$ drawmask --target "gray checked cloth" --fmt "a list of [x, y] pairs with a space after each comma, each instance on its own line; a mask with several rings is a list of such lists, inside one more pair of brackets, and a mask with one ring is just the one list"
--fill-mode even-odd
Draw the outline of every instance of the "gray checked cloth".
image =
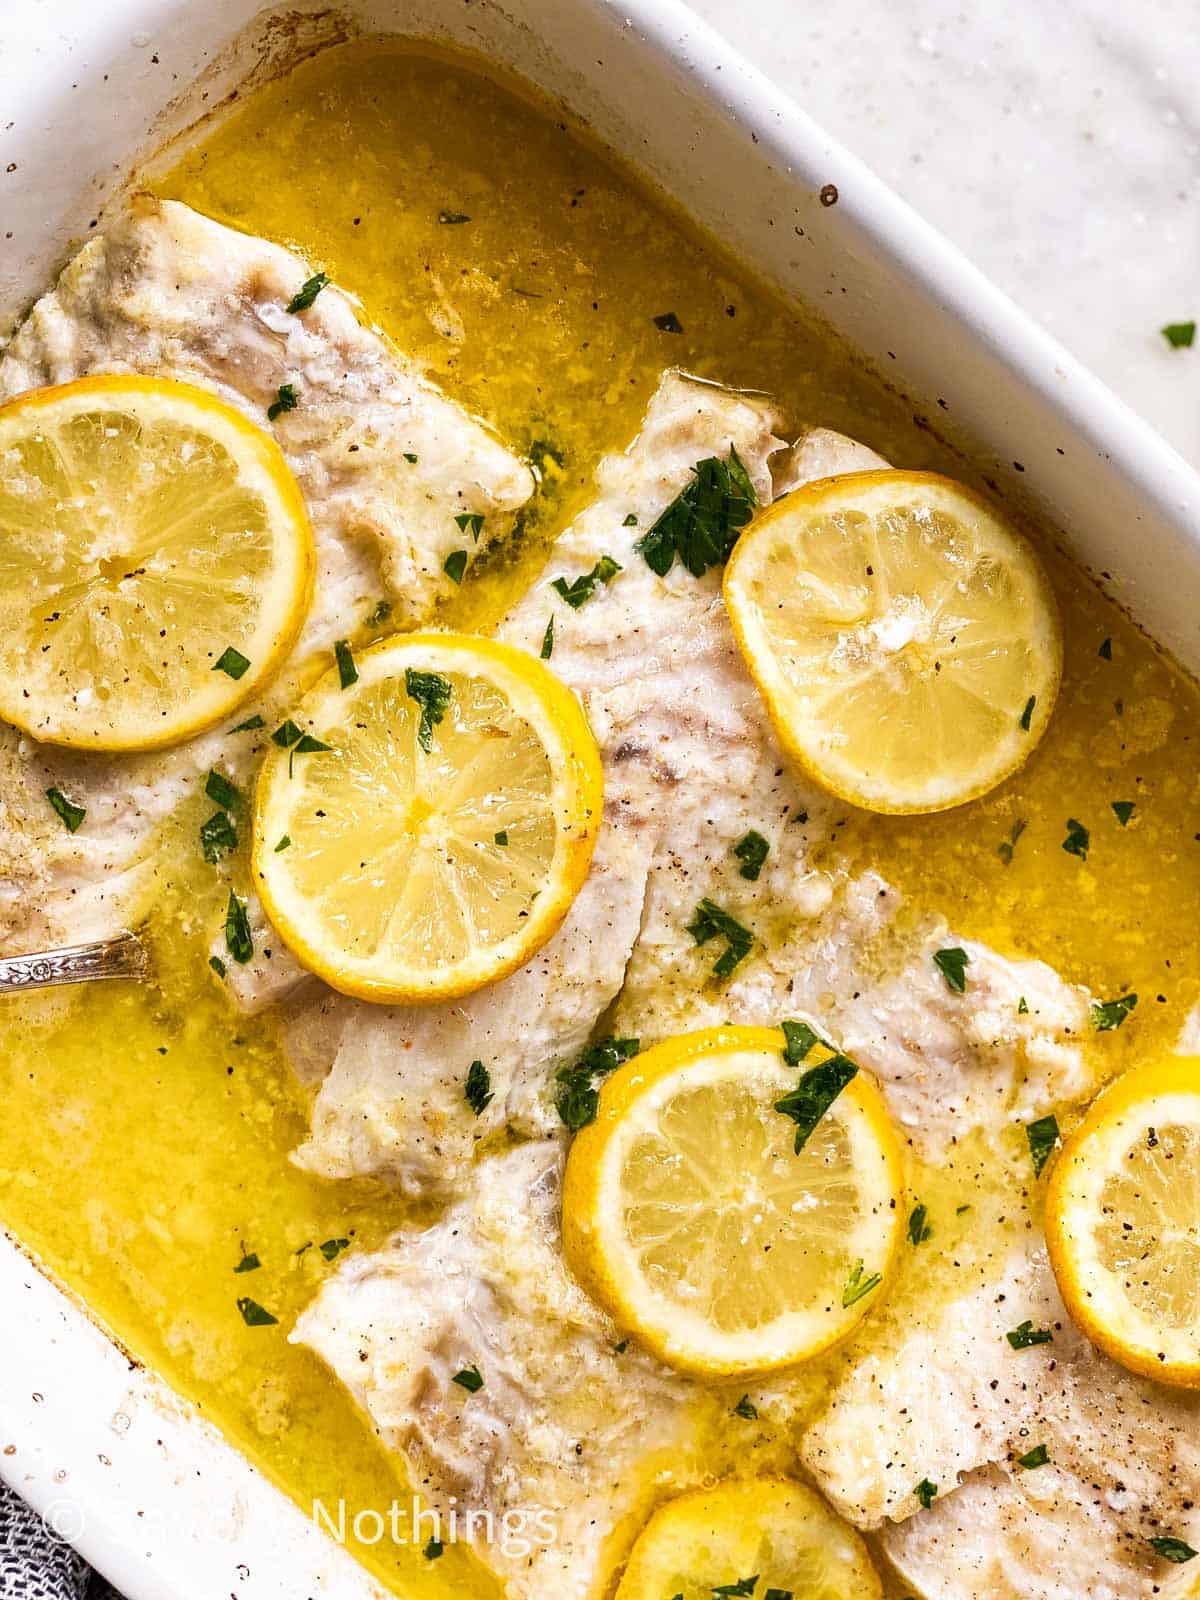
[[116, 1591], [87, 1565], [75, 1551], [46, 1528], [40, 1517], [4, 1484], [0, 1482], [0, 1600], [122, 1600]]

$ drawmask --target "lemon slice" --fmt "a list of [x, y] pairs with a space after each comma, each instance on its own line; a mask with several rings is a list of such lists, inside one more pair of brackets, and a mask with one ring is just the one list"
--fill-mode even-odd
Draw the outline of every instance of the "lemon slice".
[[737, 639], [786, 749], [820, 784], [852, 803], [880, 812], [929, 812], [963, 803], [993, 788], [1027, 758], [1047, 726], [1059, 685], [1062, 653], [1057, 607], [1047, 578], [1031, 547], [977, 495], [946, 478], [926, 473], [886, 471], [821, 480], [783, 498], [744, 532], [725, 571], [725, 598]]
[[860, 1536], [833, 1514], [814, 1492], [801, 1484], [777, 1478], [724, 1482], [671, 1499], [652, 1516], [633, 1547], [614, 1600], [713, 1600], [714, 1594], [750, 1594], [762, 1600], [773, 1590], [800, 1600], [881, 1600], [883, 1588]]
[[1096, 1101], [1057, 1157], [1047, 1192], [1045, 1226], [1051, 1261], [1063, 1298], [1073, 1319], [1094, 1343], [1129, 1369], [1166, 1383], [1200, 1388], [1200, 1059], [1178, 1057], [1132, 1071], [1114, 1083]]
[[[581, 1281], [621, 1325], [661, 1359], [682, 1370], [711, 1375], [763, 1372], [806, 1360], [843, 1338], [885, 1291], [899, 1237], [902, 1184], [901, 1153], [879, 1091], [862, 1071], [851, 1077], [795, 1152], [798, 1123], [775, 1107], [796, 1087], [800, 1070], [783, 1060], [784, 1036], [771, 1029], [732, 1027], [674, 1037], [626, 1063], [602, 1087], [597, 1118], [578, 1135], [569, 1154], [564, 1181], [563, 1222], [566, 1256]], [[813, 1060], [833, 1054], [818, 1045]]]
[[45, 742], [115, 751], [171, 745], [221, 720], [254, 694], [279, 665], [299, 633], [310, 598], [314, 560], [312, 535], [299, 491], [275, 443], [240, 415], [205, 391], [172, 381], [107, 375], [28, 393], [0, 408], [0, 716]]
[[384, 641], [356, 658], [354, 681], [343, 689], [340, 670], [322, 677], [278, 734], [258, 780], [255, 809], [254, 872], [267, 914], [296, 956], [335, 988], [367, 1000], [429, 1002], [462, 995], [513, 972], [553, 935], [586, 876], [603, 806], [603, 777], [595, 742], [577, 700], [541, 662], [521, 651], [483, 638], [448, 634], [413, 634]]

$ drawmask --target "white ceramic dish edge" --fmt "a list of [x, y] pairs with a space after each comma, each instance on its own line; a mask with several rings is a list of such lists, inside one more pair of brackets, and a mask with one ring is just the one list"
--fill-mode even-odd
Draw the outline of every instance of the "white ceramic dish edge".
[[[1045, 513], [1149, 629], [1192, 666], [1200, 659], [1200, 481], [1171, 450], [887, 190], [675, 0], [514, 0], [503, 6], [484, 0], [349, 0], [333, 19], [314, 2], [293, 7], [320, 37], [347, 27], [426, 34], [487, 51], [568, 102], [606, 140], [770, 280], [806, 299], [923, 407], [1005, 489]], [[133, 1600], [378, 1595], [367, 1575], [154, 1377], [132, 1366], [8, 1241], [0, 1243], [0, 1471]], [[203, 107], [194, 95], [167, 112], [168, 98], [214, 60], [256, 12], [255, 0], [220, 0], [202, 8], [180, 0], [127, 0], [106, 10], [82, 0], [37, 0], [0, 33], [0, 99], [11, 115], [0, 136], [0, 196], [6, 245], [0, 259], [0, 314], [10, 321], [125, 175], [134, 152], [156, 133], [177, 128]], [[263, 53], [255, 31], [212, 69], [207, 90], [216, 99]], [[837, 204], [821, 203], [828, 184], [837, 187]]]

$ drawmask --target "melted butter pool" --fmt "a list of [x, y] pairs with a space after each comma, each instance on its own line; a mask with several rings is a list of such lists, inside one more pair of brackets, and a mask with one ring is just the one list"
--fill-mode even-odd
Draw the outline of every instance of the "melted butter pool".
[[[597, 456], [628, 442], [664, 364], [773, 392], [793, 421], [812, 420], [858, 435], [903, 466], [957, 468], [903, 406], [816, 329], [768, 297], [547, 111], [455, 60], [367, 42], [328, 51], [251, 97], [156, 186], [222, 221], [291, 244], [361, 297], [367, 313], [448, 390], [542, 464], [547, 487], [521, 541], [457, 598], [445, 621], [486, 628], [535, 574], [551, 536], [586, 496]], [[234, 1017], [205, 964], [204, 938], [228, 892], [195, 849], [199, 812], [183, 816], [162, 843], [154, 918], [160, 984], [4, 1000], [0, 1016], [5, 1117], [0, 1123], [0, 1216], [141, 1359], [157, 1369], [306, 1509], [314, 1497], [379, 1508], [405, 1492], [395, 1465], [315, 1358], [285, 1342], [292, 1320], [333, 1266], [328, 1251], [377, 1244], [404, 1215], [398, 1202], [370, 1186], [321, 1183], [287, 1162], [305, 1127], [306, 1099], [282, 1063], [274, 1021]], [[1107, 1071], [1169, 1045], [1200, 990], [1200, 806], [1198, 694], [1074, 568], [1045, 549], [1064, 614], [1068, 667], [1049, 735], [1024, 770], [983, 801], [937, 817], [888, 819], [846, 814], [845, 853], [875, 863], [916, 902], [942, 910], [955, 932], [1046, 959], [1105, 998], [1136, 990], [1140, 1004], [1125, 1028], [1093, 1041]], [[913, 1175], [936, 1227], [884, 1316], [865, 1322], [863, 1338], [890, 1339], [910, 1298], [953, 1293], [964, 1250], [986, 1254], [1003, 1238], [1015, 1169], [993, 1170], [965, 1148], [943, 1172]], [[373, 1547], [358, 1552], [396, 1590], [432, 1596], [490, 1591], [459, 1550], [429, 1563], [417, 1548]], [[786, 1465], [730, 1421], [724, 1396], [712, 1405], [706, 1465]], [[1091, 831], [1087, 860], [1061, 849], [1070, 817]], [[837, 1357], [806, 1373], [803, 1393], [816, 1405]], [[249, 1328], [237, 1307], [248, 1296], [279, 1321]], [[1136, 805], [1123, 826], [1113, 802]], [[682, 333], [655, 324], [672, 312]]]

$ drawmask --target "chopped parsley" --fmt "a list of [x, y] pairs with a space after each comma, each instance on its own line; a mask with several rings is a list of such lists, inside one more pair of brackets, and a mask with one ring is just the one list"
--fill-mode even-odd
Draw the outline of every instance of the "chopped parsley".
[[1093, 1002], [1091, 1006], [1091, 1022], [1096, 1031], [1110, 1031], [1119, 1028], [1137, 1005], [1138, 997], [1136, 993], [1131, 993], [1109, 1001]]
[[464, 549], [457, 549], [448, 555], [443, 565], [443, 569], [447, 576], [457, 585], [461, 585], [465, 572], [468, 560], [468, 552]]
[[232, 820], [226, 811], [218, 810], [200, 826], [199, 835], [204, 861], [214, 864], [220, 860], [223, 855], [236, 848], [238, 841], [236, 829]]
[[293, 720], [288, 718], [271, 735], [272, 741], [281, 747], [289, 750], [289, 778], [293, 775], [294, 755], [329, 751], [331, 746], [311, 735], [305, 734]]
[[284, 721], [271, 735], [272, 741], [282, 748], [289, 748], [298, 742], [303, 735], [303, 730], [290, 718]]
[[494, 1098], [490, 1086], [490, 1074], [483, 1064], [482, 1060], [476, 1059], [471, 1062], [465, 1082], [464, 1092], [465, 1100], [478, 1118]]
[[1021, 1350], [1042, 1345], [1053, 1341], [1052, 1330], [1035, 1328], [1031, 1319], [1026, 1319], [1015, 1328], [1007, 1331], [1005, 1336], [1013, 1350]]
[[913, 1208], [910, 1214], [907, 1231], [910, 1242], [914, 1248], [926, 1241], [932, 1236], [932, 1228], [927, 1219], [927, 1207], [923, 1202], [919, 1202]]
[[968, 953], [960, 947], [951, 947], [936, 951], [933, 955], [934, 963], [942, 973], [948, 987], [955, 993], [962, 994], [966, 989], [966, 967], [970, 959]]
[[1121, 826], [1126, 827], [1136, 808], [1136, 803], [1131, 801], [1113, 801], [1111, 807]]
[[576, 1062], [558, 1069], [555, 1080], [558, 1085], [556, 1106], [562, 1122], [574, 1133], [594, 1121], [598, 1108], [598, 1093], [597, 1080], [606, 1076], [622, 1064], [637, 1055], [640, 1048], [640, 1039], [608, 1037], [588, 1047]]
[[572, 609], [578, 609], [591, 598], [598, 583], [608, 584], [623, 568], [611, 556], [603, 555], [588, 573], [580, 574], [569, 582], [562, 576], [552, 581], [551, 586]]
[[225, 979], [227, 972], [227, 968], [225, 963], [219, 956], [213, 955], [209, 958], [209, 966], [221, 979]]
[[914, 1493], [923, 1509], [928, 1510], [931, 1506], [938, 1493], [938, 1486], [925, 1478], [915, 1486]]
[[286, 833], [284, 833], [274, 847], [273, 853], [280, 853], [284, 850], [290, 847], [292, 842], [290, 836]]
[[405, 677], [406, 694], [420, 706], [421, 710], [417, 738], [422, 749], [428, 754], [432, 749], [432, 737], [434, 728], [441, 723], [449, 707], [452, 696], [452, 686], [449, 680], [440, 674], [407, 667]]
[[1106, 637], [1099, 646], [1097, 654], [1102, 659], [1109, 661], [1113, 660], [1112, 642], [1111, 638]]
[[56, 787], [50, 787], [45, 792], [50, 805], [68, 831], [73, 834], [78, 830], [86, 816], [86, 808], [76, 805]]
[[440, 1558], [444, 1552], [444, 1542], [431, 1536], [423, 1548], [423, 1554], [426, 1560], [434, 1560]]
[[234, 680], [239, 680], [245, 673], [251, 664], [249, 659], [232, 646], [227, 646], [218, 659], [211, 670], [224, 672]]
[[1059, 1128], [1055, 1116], [1051, 1114], [1026, 1125], [1026, 1130], [1028, 1145], [1034, 1169], [1035, 1177], [1040, 1175], [1060, 1138]]
[[326, 1261], [332, 1261], [343, 1251], [349, 1247], [350, 1240], [345, 1237], [327, 1239], [321, 1243], [318, 1248]]
[[766, 1590], [762, 1600], [794, 1600], [794, 1592], [790, 1590], [785, 1590], [772, 1587]]
[[1017, 1458], [1017, 1464], [1024, 1469], [1031, 1470], [1048, 1464], [1050, 1459], [1047, 1447], [1043, 1442]]
[[455, 516], [454, 520], [460, 531], [469, 533], [474, 543], [478, 543], [484, 524], [484, 515], [477, 513], [460, 513]]
[[247, 1296], [239, 1297], [236, 1303], [245, 1324], [250, 1327], [277, 1325], [278, 1319], [254, 1300]]
[[860, 1258], [851, 1270], [842, 1293], [841, 1301], [843, 1308], [848, 1308], [878, 1287], [882, 1280], [880, 1273], [864, 1275], [864, 1263]]
[[750, 1399], [748, 1394], [744, 1394], [733, 1408], [733, 1414], [745, 1420], [756, 1420], [758, 1416], [757, 1408]]
[[253, 1252], [245, 1252], [243, 1246], [243, 1255], [237, 1266], [233, 1269], [235, 1273], [243, 1273], [257, 1270], [262, 1266], [259, 1256]]
[[461, 212], [445, 209], [441, 209], [438, 214], [438, 223], [444, 225], [460, 225], [468, 223], [472, 220], [469, 215]]
[[1025, 819], [1018, 819], [1011, 827], [1007, 840], [1001, 842], [997, 848], [997, 852], [1006, 866], [1011, 864], [1016, 846], [1027, 825]]
[[409, 463], [414, 465], [418, 463], [418, 455], [413, 452], [405, 451], [403, 454], [403, 458]]
[[1023, 731], [1029, 731], [1031, 724], [1032, 715], [1036, 704], [1036, 696], [1030, 696], [1026, 703], [1018, 723]]
[[279, 386], [277, 390], [277, 399], [267, 408], [267, 417], [269, 421], [274, 421], [279, 415], [294, 410], [298, 405], [298, 397], [294, 386], [290, 383]]
[[636, 526], [638, 523], [638, 516], [634, 513], [630, 512], [623, 518], [622, 526], [627, 527]]
[[1029, 1009], [1026, 998], [1022, 996], [1018, 999], [1017, 1012], [1018, 1015], [1029, 1015]]
[[477, 1365], [473, 1365], [460, 1371], [454, 1375], [451, 1381], [461, 1387], [469, 1393], [477, 1393], [484, 1385], [484, 1380]]
[[839, 1053], [802, 1074], [795, 1089], [774, 1104], [774, 1109], [796, 1122], [794, 1152], [799, 1153], [822, 1118], [843, 1090], [857, 1074], [859, 1068], [849, 1057]]
[[349, 643], [343, 639], [335, 642], [334, 650], [340, 685], [343, 690], [351, 686], [358, 681], [358, 672]]
[[1147, 1541], [1161, 1558], [1174, 1564], [1183, 1564], [1195, 1558], [1198, 1552], [1182, 1540], [1172, 1536], [1156, 1536]]
[[748, 1577], [731, 1583], [712, 1586], [711, 1593], [715, 1600], [736, 1600], [736, 1597], [745, 1597], [753, 1595], [759, 1574]]
[[1090, 842], [1090, 832], [1082, 823], [1070, 817], [1066, 823], [1067, 833], [1062, 845], [1064, 851], [1086, 860]]
[[711, 567], [723, 564], [731, 552], [739, 531], [750, 519], [757, 504], [754, 487], [733, 445], [726, 462], [712, 456], [695, 464], [692, 479], [674, 501], [667, 506], [649, 530], [634, 546], [660, 578], [669, 572], [677, 556], [692, 575], [699, 578]]
[[507, 847], [509, 842], [507, 830], [499, 830], [493, 835], [495, 845], [502, 847]]
[[234, 960], [240, 964], [247, 964], [253, 956], [253, 942], [247, 914], [245, 902], [238, 897], [235, 892], [230, 891], [225, 926], [225, 934], [227, 947]]
[[392, 603], [386, 599], [380, 599], [367, 618], [367, 625], [373, 628], [381, 626], [390, 617], [392, 610]]
[[682, 334], [684, 329], [675, 312], [671, 311], [654, 316], [652, 320], [657, 328], [661, 331], [673, 334]]
[[758, 879], [769, 852], [770, 847], [768, 841], [755, 830], [749, 830], [734, 847], [733, 854], [741, 863], [739, 870], [741, 878], [751, 881]]
[[540, 658], [545, 661], [552, 657], [554, 646], [554, 618], [552, 614], [544, 632], [540, 650]]
[[322, 271], [307, 280], [289, 302], [286, 308], [287, 312], [294, 315], [307, 310], [313, 303], [319, 294], [331, 281], [327, 274]]
[[1193, 319], [1185, 322], [1173, 323], [1166, 325], [1160, 330], [1162, 335], [1172, 348], [1189, 348], [1194, 344], [1196, 329], [1196, 323]]
[[230, 731], [235, 733], [245, 731], [251, 731], [261, 729], [265, 726], [265, 721], [261, 714], [255, 714], [236, 726]]
[[807, 1022], [788, 1020], [783, 1020], [780, 1025], [785, 1037], [785, 1048], [782, 1056], [789, 1066], [798, 1066], [803, 1062], [816, 1044], [822, 1042], [819, 1036]]
[[243, 803], [240, 791], [221, 773], [213, 769], [207, 775], [204, 792], [214, 803], [228, 810], [239, 810]]
[[750, 951], [755, 940], [752, 932], [708, 898], [704, 898], [697, 905], [692, 922], [687, 925], [686, 931], [691, 934], [697, 945], [703, 945], [715, 937], [725, 939], [726, 949], [713, 966], [712, 973], [719, 978], [729, 978]]

